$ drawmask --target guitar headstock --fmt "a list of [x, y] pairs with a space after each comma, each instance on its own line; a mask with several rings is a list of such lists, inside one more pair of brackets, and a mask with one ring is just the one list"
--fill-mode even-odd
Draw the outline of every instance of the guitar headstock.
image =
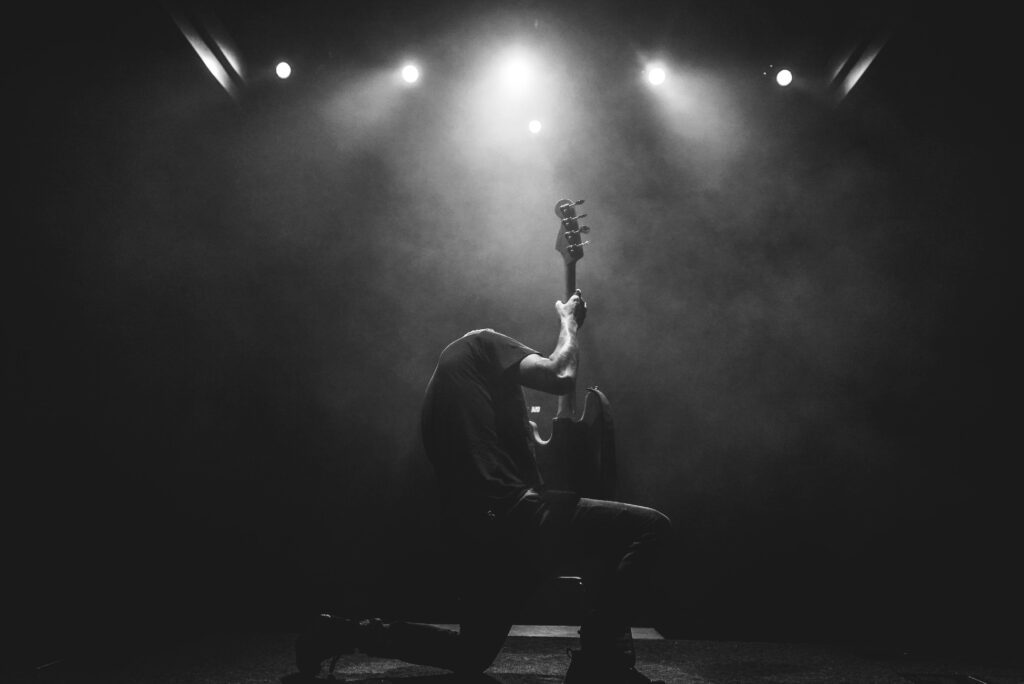
[[562, 255], [567, 265], [574, 263], [582, 258], [584, 254], [583, 247], [590, 241], [582, 241], [581, 234], [589, 233], [590, 227], [579, 225], [579, 220], [584, 218], [586, 214], [577, 215], [576, 207], [584, 203], [584, 200], [577, 200], [561, 199], [556, 203], [555, 212], [561, 223], [557, 238], [555, 247]]

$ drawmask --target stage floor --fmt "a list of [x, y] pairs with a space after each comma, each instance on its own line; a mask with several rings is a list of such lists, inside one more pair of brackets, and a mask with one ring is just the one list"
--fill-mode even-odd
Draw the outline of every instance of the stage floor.
[[[821, 645], [663, 639], [655, 630], [638, 630], [635, 636], [640, 670], [651, 677], [675, 684], [983, 684], [1024, 684], [1024, 666], [939, 656], [923, 657], [908, 653], [883, 653], [848, 647]], [[295, 669], [293, 648], [295, 633], [224, 634], [159, 642], [146, 649], [126, 648], [123, 641], [112, 637], [108, 643], [13, 676], [12, 684], [283, 684], [301, 681]], [[574, 628], [517, 626], [484, 681], [502, 684], [559, 683], [568, 664], [567, 648], [577, 647]], [[333, 681], [443, 684], [454, 681], [444, 671], [356, 654], [341, 658], [334, 673]], [[324, 671], [318, 681], [331, 681]]]

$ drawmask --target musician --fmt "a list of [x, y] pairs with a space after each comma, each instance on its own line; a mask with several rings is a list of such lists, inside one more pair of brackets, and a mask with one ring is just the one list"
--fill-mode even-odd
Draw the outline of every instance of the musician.
[[460, 592], [460, 629], [456, 631], [419, 624], [321, 616], [315, 628], [296, 643], [299, 672], [317, 674], [322, 659], [356, 648], [370, 654], [443, 668], [465, 675], [477, 675], [489, 667], [500, 650], [521, 606], [542, 581], [572, 561], [582, 573], [589, 608], [580, 630], [581, 650], [572, 652], [565, 682], [643, 683], [652, 681], [636, 670], [629, 619], [671, 525], [667, 517], [649, 508], [546, 490], [535, 462], [523, 386], [558, 395], [574, 391], [578, 358], [578, 332], [588, 311], [579, 289], [566, 302], [555, 302], [560, 328], [555, 349], [546, 356], [512, 338], [491, 329], [474, 330], [449, 344], [443, 351], [427, 387], [421, 423], [425, 451], [437, 474], [441, 498], [442, 529]]

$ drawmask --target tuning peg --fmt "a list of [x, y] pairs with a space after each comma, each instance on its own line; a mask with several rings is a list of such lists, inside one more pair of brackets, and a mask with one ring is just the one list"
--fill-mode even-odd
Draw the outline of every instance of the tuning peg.
[[585, 225], [579, 227], [579, 231], [583, 233], [589, 233], [591, 229], [589, 226]]
[[582, 199], [574, 201], [574, 205], [581, 205], [586, 201]]

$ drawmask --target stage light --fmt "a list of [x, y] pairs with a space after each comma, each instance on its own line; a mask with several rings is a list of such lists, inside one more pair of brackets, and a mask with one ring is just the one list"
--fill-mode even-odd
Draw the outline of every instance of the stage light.
[[658, 64], [651, 64], [646, 68], [645, 73], [647, 81], [652, 85], [656, 86], [664, 83], [667, 77], [667, 73], [665, 68]]
[[402, 68], [401, 73], [402, 79], [407, 83], [411, 84], [417, 82], [420, 77], [420, 70], [416, 65], [408, 64]]
[[539, 120], [534, 119], [529, 122], [528, 126], [528, 130], [533, 134], [537, 134], [541, 131], [542, 125]]
[[290, 65], [286, 62], [282, 62], [278, 63], [275, 69], [277, 76], [282, 79], [287, 79], [291, 74], [291, 69]]
[[767, 79], [772, 78], [778, 86], [785, 87], [791, 85], [794, 80], [793, 74], [789, 69], [783, 68], [777, 68], [772, 64], [768, 64], [766, 68], [762, 72], [762, 76]]

